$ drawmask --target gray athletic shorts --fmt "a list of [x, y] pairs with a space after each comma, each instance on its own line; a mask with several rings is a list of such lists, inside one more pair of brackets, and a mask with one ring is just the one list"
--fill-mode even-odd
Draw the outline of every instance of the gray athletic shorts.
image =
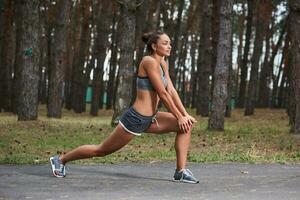
[[131, 107], [125, 111], [120, 118], [119, 122], [122, 127], [128, 132], [138, 136], [140, 136], [142, 132], [143, 132], [149, 128], [152, 122], [153, 123], [155, 121], [157, 122], [156, 118], [156, 114], [155, 114], [152, 116], [145, 116], [139, 113], [132, 107]]

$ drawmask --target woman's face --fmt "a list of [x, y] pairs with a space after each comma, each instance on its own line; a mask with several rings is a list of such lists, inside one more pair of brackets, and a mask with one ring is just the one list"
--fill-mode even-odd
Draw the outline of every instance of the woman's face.
[[158, 40], [156, 44], [153, 44], [153, 48], [155, 53], [161, 56], [170, 56], [171, 49], [172, 47], [171, 48], [171, 43], [170, 39], [167, 34], [162, 34]]

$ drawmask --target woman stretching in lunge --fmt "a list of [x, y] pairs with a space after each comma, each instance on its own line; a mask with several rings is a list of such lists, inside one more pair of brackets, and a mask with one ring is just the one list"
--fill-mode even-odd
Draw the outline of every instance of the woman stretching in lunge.
[[[187, 155], [190, 141], [191, 129], [196, 120], [187, 113], [171, 81], [168, 71], [168, 66], [163, 57], [170, 56], [171, 47], [170, 38], [164, 33], [160, 31], [154, 31], [143, 35], [142, 39], [146, 44], [149, 55], [143, 57], [138, 69], [137, 86], [137, 96], [135, 102], [128, 110], [123, 113], [117, 126], [109, 136], [100, 145], [83, 145], [63, 155], [51, 157], [50, 160], [54, 176], [59, 177], [65, 177], [65, 164], [70, 161], [94, 157], [100, 157], [108, 155], [118, 150], [130, 142], [135, 136], [139, 136], [143, 132], [160, 134], [170, 132], [176, 132], [175, 146], [177, 162], [177, 167], [174, 175], [173, 180], [191, 183], [197, 183], [199, 182], [193, 175], [190, 170], [186, 169]], [[157, 111], [157, 108], [160, 98], [170, 112], [163, 112]]]

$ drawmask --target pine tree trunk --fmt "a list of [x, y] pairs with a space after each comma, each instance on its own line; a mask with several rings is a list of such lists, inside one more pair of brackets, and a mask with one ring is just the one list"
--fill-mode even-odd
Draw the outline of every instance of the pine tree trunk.
[[253, 0], [247, 0], [248, 9], [247, 19], [246, 34], [244, 50], [242, 63], [241, 68], [241, 72], [240, 83], [238, 99], [237, 107], [242, 108], [245, 106], [246, 92], [247, 81], [248, 69], [248, 56], [250, 48], [251, 38], [252, 29], [253, 15]]
[[247, 93], [246, 105], [245, 110], [245, 115], [253, 115], [256, 104], [257, 91], [258, 77], [259, 63], [262, 51], [263, 41], [264, 35], [263, 35], [265, 28], [266, 27], [262, 18], [263, 18], [263, 14], [264, 8], [266, 2], [262, 3], [257, 3], [258, 7], [258, 12], [256, 22], [256, 31], [254, 44], [254, 48], [252, 60], [251, 65], [251, 71], [249, 85]]
[[[46, 30], [45, 32], [46, 26], [46, 14], [47, 14], [46, 10], [40, 10], [40, 20], [39, 18], [40, 26], [39, 28], [40, 32], [40, 46], [39, 73], [39, 87], [38, 91], [39, 93], [38, 95], [39, 103], [44, 104], [46, 104], [47, 101], [46, 96], [44, 96], [46, 88], [44, 84], [47, 80], [46, 79], [45, 81], [47, 72], [46, 73], [47, 65], [47, 43]], [[40, 7], [45, 7], [46, 9], [46, 2], [44, 1], [42, 1]]]
[[72, 95], [71, 91], [72, 85], [72, 69], [74, 57], [74, 53], [77, 49], [74, 49], [76, 42], [76, 33], [79, 33], [76, 21], [78, 21], [80, 13], [80, 6], [76, 5], [74, 7], [73, 5], [70, 15], [70, 23], [68, 24], [67, 31], [67, 37], [66, 46], [67, 46], [66, 57], [65, 79], [64, 95], [65, 107], [66, 109], [71, 110], [72, 108]]
[[102, 7], [100, 14], [97, 19], [97, 31], [96, 46], [96, 50], [95, 54], [97, 58], [97, 66], [94, 70], [94, 75], [92, 93], [92, 102], [91, 107], [90, 114], [94, 116], [97, 116], [98, 110], [99, 108], [103, 108], [103, 94], [104, 90], [103, 83], [104, 67], [104, 63], [106, 56], [106, 50], [108, 47], [108, 39], [110, 28], [111, 22], [112, 5], [110, 0], [101, 1]]
[[226, 106], [225, 117], [231, 117], [232, 107], [231, 101], [232, 101], [234, 80], [233, 75], [232, 57], [233, 53], [233, 33], [231, 36], [231, 43], [230, 47], [231, 47], [230, 51], [229, 60], [229, 67], [228, 84], [228, 95], [227, 102]]
[[196, 65], [195, 52], [197, 45], [196, 46], [197, 42], [196, 36], [192, 36], [191, 53], [190, 51], [191, 57], [191, 82], [190, 80], [191, 86], [191, 102], [190, 104], [191, 108], [195, 108], [196, 106], [197, 82], [197, 78], [195, 66]]
[[89, 50], [89, 46], [91, 37], [89, 25], [90, 25], [90, 19], [91, 11], [90, 13], [91, 0], [87, 1], [82, 1], [79, 6], [81, 7], [82, 16], [81, 29], [80, 34], [78, 33], [77, 37], [80, 36], [78, 47], [78, 51], [75, 52], [74, 57], [72, 75], [72, 84], [71, 88], [72, 98], [72, 107], [76, 113], [80, 113], [85, 112], [86, 108], [86, 102], [85, 102], [87, 86], [87, 78], [89, 78], [90, 69], [88, 64], [84, 69], [86, 60]]
[[18, 120], [33, 120], [37, 119], [38, 113], [38, 96], [39, 64], [39, 60], [40, 56], [39, 47], [39, 0], [24, 1], [26, 0], [17, 0], [16, 3], [18, 14], [16, 24], [17, 29], [16, 62], [16, 66], [19, 70], [18, 78], [20, 82], [19, 86], [18, 107]]
[[106, 109], [112, 109], [113, 101], [115, 94], [115, 89], [116, 83], [115, 83], [117, 59], [117, 50], [118, 52], [117, 45], [117, 30], [116, 25], [117, 19], [116, 21], [117, 16], [116, 11], [113, 17], [113, 21], [111, 39], [111, 54], [109, 70], [109, 78], [107, 88], [107, 102]]
[[224, 118], [226, 106], [228, 95], [228, 88], [227, 90], [228, 82], [229, 68], [231, 44], [232, 28], [232, 23], [231, 16], [232, 18], [233, 0], [225, 0], [221, 2], [220, 11], [220, 29], [218, 47], [217, 61], [215, 70], [214, 74], [215, 80], [213, 92], [212, 105], [211, 113], [208, 124], [208, 128], [212, 130], [224, 130]]
[[199, 56], [197, 65], [198, 85], [198, 94], [196, 114], [205, 117], [209, 116], [209, 107], [210, 93], [209, 78], [211, 71], [212, 50], [211, 35], [211, 24], [212, 12], [211, 8], [212, 6], [209, 0], [205, 0], [203, 3], [202, 19], [200, 40], [198, 52], [199, 52]]
[[217, 58], [217, 54], [218, 44], [220, 29], [220, 5], [221, 1], [217, 0], [213, 0], [212, 17], [212, 52], [211, 71], [211, 76], [212, 78], [210, 87], [213, 88], [209, 91], [211, 92], [211, 97], [213, 96], [214, 80], [214, 71], [216, 66]]
[[293, 115], [290, 116], [292, 124], [291, 125], [291, 132], [295, 134], [300, 134], [300, 39], [299, 35], [300, 29], [300, 2], [297, 0], [290, 0], [289, 2], [290, 14], [289, 33], [291, 45], [291, 64], [290, 62], [291, 70], [291, 87], [293, 91], [294, 103], [294, 109], [292, 109]]
[[47, 105], [48, 110], [47, 117], [61, 118], [62, 112], [63, 101], [64, 79], [65, 72], [66, 66], [66, 47], [67, 31], [67, 27], [69, 19], [70, 7], [71, 3], [70, 0], [66, 1], [59, 1], [56, 6], [57, 6], [57, 12], [54, 36], [54, 41], [53, 50], [54, 62], [52, 67], [51, 65], [49, 80], [49, 86], [48, 107]]
[[[289, 68], [289, 39], [288, 35], [286, 35], [285, 42], [285, 44], [282, 57], [283, 66], [282, 73], [281, 81], [278, 89], [278, 95], [276, 91], [274, 91], [274, 100], [273, 107], [276, 107], [283, 108], [283, 103], [284, 91], [286, 91], [285, 85], [287, 81], [287, 68]], [[278, 81], [277, 82], [277, 86], [279, 83], [279, 78], [281, 77], [277, 77]], [[275, 100], [276, 100], [277, 98], [277, 104]], [[273, 98], [272, 99], [273, 101]]]
[[237, 100], [238, 99], [239, 89], [240, 69], [241, 71], [242, 60], [243, 46], [244, 44], [243, 39], [244, 41], [243, 35], [244, 37], [245, 21], [245, 14], [246, 10], [245, 8], [245, 4], [243, 4], [242, 9], [243, 9], [242, 13], [238, 18], [238, 25], [237, 29], [238, 29], [239, 42], [237, 55], [237, 59], [236, 64], [237, 62], [237, 67], [235, 81], [235, 87], [236, 85], [235, 92], [235, 100]]
[[[272, 32], [274, 28], [274, 21], [271, 21], [273, 8], [270, 1], [266, 6], [263, 19], [264, 19], [264, 24], [266, 24], [266, 28], [263, 30], [267, 31], [264, 33], [265, 37], [265, 52], [264, 61], [261, 67], [261, 68], [258, 87], [258, 107], [269, 107], [269, 98], [270, 94], [269, 86], [271, 82], [271, 71], [269, 62], [270, 58], [270, 40], [273, 33]], [[269, 24], [271, 24], [271, 28], [270, 26]]]
[[[160, 0], [150, 0], [148, 4], [149, 5], [149, 9], [147, 17], [147, 23], [146, 21], [147, 26], [147, 30], [144, 31], [150, 31], [155, 30], [158, 26], [159, 22], [160, 10]], [[144, 2], [144, 3], [145, 4], [147, 1]]]
[[12, 93], [12, 76], [14, 48], [13, 41], [14, 34], [13, 33], [13, 5], [12, 1], [8, 0], [4, 0], [4, 11], [3, 15], [1, 14], [4, 19], [3, 20], [3, 28], [1, 32], [3, 31], [2, 37], [3, 37], [2, 41], [0, 44], [1, 53], [0, 56], [0, 97], [1, 95], [0, 102], [0, 113], [2, 109], [7, 112], [12, 110]]
[[132, 84], [134, 72], [134, 61], [133, 63], [134, 55], [135, 33], [135, 28], [136, 24], [135, 19], [136, 4], [135, 1], [127, 0], [123, 0], [121, 6], [120, 37], [120, 41], [119, 45], [120, 49], [120, 62], [119, 60], [120, 65], [119, 69], [118, 86], [116, 97], [116, 103], [114, 112], [112, 120], [112, 124], [117, 124], [120, 116], [124, 111], [126, 109], [130, 106], [131, 97], [132, 93]]

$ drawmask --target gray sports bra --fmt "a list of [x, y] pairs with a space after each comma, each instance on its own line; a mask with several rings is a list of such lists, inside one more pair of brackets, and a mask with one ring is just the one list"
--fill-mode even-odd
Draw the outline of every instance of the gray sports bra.
[[[149, 81], [149, 77], [146, 76], [146, 77], [137, 76], [136, 84], [137, 88], [137, 89], [144, 90], [154, 91], [155, 89], [152, 84], [150, 80]], [[165, 87], [166, 88], [168, 84], [166, 77], [161, 65], [160, 66], [161, 76], [163, 83]]]

